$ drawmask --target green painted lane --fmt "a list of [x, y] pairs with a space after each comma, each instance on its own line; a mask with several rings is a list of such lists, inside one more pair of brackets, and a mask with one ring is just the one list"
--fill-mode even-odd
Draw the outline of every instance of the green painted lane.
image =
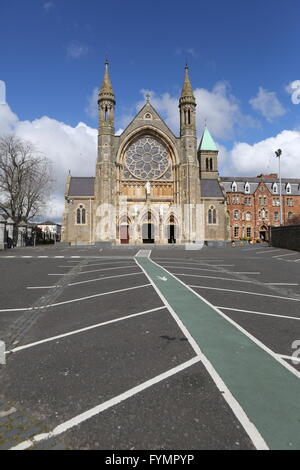
[[147, 258], [140, 257], [135, 260], [145, 271], [162, 294], [188, 330], [204, 354], [211, 363], [237, 401], [258, 430], [270, 449], [300, 449], [300, 380], [250, 338], [223, 317], [213, 308], [205, 302], [165, 270]]

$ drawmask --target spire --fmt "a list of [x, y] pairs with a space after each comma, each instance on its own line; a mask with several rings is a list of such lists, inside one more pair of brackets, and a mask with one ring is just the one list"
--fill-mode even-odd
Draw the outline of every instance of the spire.
[[106, 99], [111, 99], [115, 101], [114, 91], [113, 90], [109, 74], [108, 66], [109, 64], [107, 60], [105, 62], [105, 71], [104, 76], [101, 87], [99, 91], [99, 98]]
[[218, 150], [214, 141], [208, 129], [205, 124], [205, 126], [204, 130], [199, 146], [199, 151], [218, 151]]
[[189, 69], [187, 64], [186, 63], [185, 70], [185, 77], [183, 86], [181, 94], [181, 99], [189, 97], [189, 98], [193, 98], [193, 100], [195, 100], [189, 76]]

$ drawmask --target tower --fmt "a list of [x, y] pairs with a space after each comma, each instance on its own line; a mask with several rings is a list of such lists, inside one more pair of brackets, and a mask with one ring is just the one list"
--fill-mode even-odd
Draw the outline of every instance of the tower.
[[96, 167], [95, 190], [95, 219], [96, 223], [95, 232], [95, 240], [104, 239], [109, 241], [115, 238], [114, 230], [115, 224], [111, 222], [106, 216], [113, 217], [116, 200], [116, 168], [114, 154], [114, 114], [116, 101], [109, 74], [108, 61], [106, 61], [104, 77], [98, 95], [99, 124], [98, 131], [98, 153]]
[[198, 152], [198, 156], [200, 171], [200, 179], [218, 179], [218, 150], [214, 141], [208, 129], [205, 125], [204, 131], [199, 145]]
[[185, 227], [185, 237], [186, 241], [195, 241], [196, 237], [195, 224], [196, 205], [200, 199], [199, 172], [197, 158], [196, 116], [196, 101], [193, 92], [189, 76], [189, 70], [186, 64], [185, 71], [185, 77], [180, 99], [179, 98], [180, 121], [181, 158], [181, 200], [185, 217], [188, 222]]

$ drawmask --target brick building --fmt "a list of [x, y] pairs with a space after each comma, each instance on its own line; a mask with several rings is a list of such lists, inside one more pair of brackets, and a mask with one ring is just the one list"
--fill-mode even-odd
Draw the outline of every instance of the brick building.
[[[227, 213], [230, 226], [230, 235], [232, 240], [244, 238], [267, 240], [268, 234], [268, 226], [280, 226], [280, 196], [279, 179], [277, 174], [271, 174], [267, 175], [260, 175], [256, 177], [220, 177], [222, 187], [227, 196]], [[296, 218], [300, 216], [300, 179], [294, 179], [282, 178], [282, 199], [283, 225], [291, 224]]]

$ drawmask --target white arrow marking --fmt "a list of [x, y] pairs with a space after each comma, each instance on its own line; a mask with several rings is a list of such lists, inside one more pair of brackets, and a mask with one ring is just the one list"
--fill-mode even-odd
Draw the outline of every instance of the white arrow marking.
[[157, 276], [157, 278], [163, 281], [167, 281], [167, 277], [163, 276], [164, 277]]

